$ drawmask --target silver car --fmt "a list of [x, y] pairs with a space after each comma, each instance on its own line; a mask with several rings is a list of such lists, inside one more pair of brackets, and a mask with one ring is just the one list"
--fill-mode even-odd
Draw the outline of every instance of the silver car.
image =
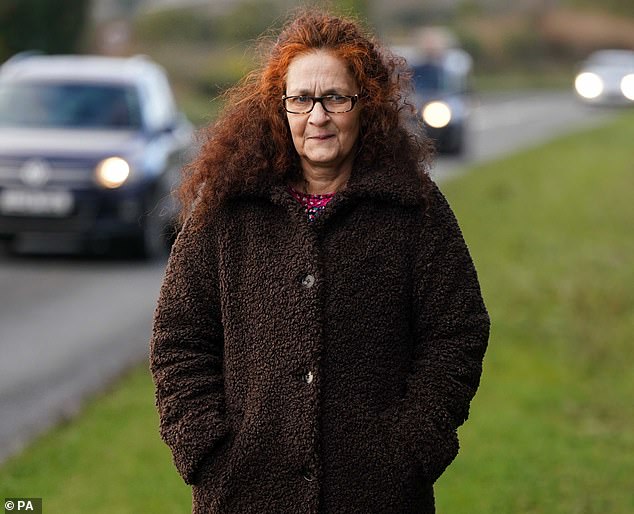
[[121, 242], [130, 252], [150, 257], [163, 253], [171, 238], [177, 207], [170, 193], [179, 180], [181, 167], [191, 146], [193, 127], [176, 108], [171, 89], [164, 70], [146, 57], [114, 58], [95, 56], [70, 56], [18, 55], [0, 67], [0, 238], [17, 243], [27, 238], [74, 246], [81, 250], [107, 251], [113, 242]]
[[634, 51], [626, 50], [606, 50], [598, 51], [590, 55], [582, 65], [575, 79], [574, 85], [578, 96], [584, 103], [599, 105], [634, 105]]

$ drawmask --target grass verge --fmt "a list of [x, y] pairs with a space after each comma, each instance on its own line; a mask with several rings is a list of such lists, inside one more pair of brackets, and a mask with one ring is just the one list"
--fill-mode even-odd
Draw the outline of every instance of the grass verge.
[[460, 179], [442, 186], [457, 214], [479, 271], [483, 292], [492, 317], [492, 335], [481, 388], [473, 404], [471, 420], [461, 429], [462, 453], [437, 484], [439, 513], [634, 513], [631, 479], [634, 475], [634, 434], [630, 428], [634, 415], [634, 376], [629, 359], [634, 338], [634, 241], [632, 237], [634, 176], [631, 145], [634, 135], [634, 116], [629, 112], [609, 126], [563, 138], [494, 163], [478, 167]]
[[574, 69], [566, 69], [556, 71], [537, 71], [532, 73], [524, 70], [508, 70], [504, 72], [492, 73], [475, 73], [472, 80], [473, 90], [476, 93], [513, 91], [530, 89], [539, 90], [572, 90], [574, 79]]
[[[631, 479], [634, 474], [634, 434], [630, 429], [633, 418], [634, 377], [628, 357], [634, 334], [634, 240], [632, 236], [634, 176], [631, 143], [634, 139], [634, 115], [629, 112], [607, 126], [570, 136], [491, 164], [479, 166], [466, 175], [442, 186], [459, 218], [477, 266], [493, 325], [482, 385], [472, 407], [471, 420], [461, 429], [462, 453], [437, 484], [438, 513], [634, 513]], [[145, 366], [129, 374], [114, 391], [90, 403], [79, 418], [50, 432], [0, 469], [0, 496], [36, 496], [44, 498], [44, 510], [51, 513], [173, 513], [189, 511], [189, 491], [174, 472], [168, 451], [158, 438], [151, 380]]]

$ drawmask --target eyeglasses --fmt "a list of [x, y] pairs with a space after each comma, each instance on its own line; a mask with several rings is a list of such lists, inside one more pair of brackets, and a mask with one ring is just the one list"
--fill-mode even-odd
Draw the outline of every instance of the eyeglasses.
[[320, 103], [325, 111], [329, 113], [343, 113], [351, 111], [358, 100], [359, 95], [338, 95], [334, 94], [319, 97], [303, 95], [295, 96], [288, 96], [284, 95], [282, 98], [285, 110], [289, 113], [298, 114], [306, 114], [312, 111], [316, 103]]

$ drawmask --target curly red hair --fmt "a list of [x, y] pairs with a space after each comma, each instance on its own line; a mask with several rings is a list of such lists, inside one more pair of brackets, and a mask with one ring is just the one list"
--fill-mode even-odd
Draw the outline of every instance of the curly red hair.
[[410, 80], [405, 61], [382, 47], [353, 19], [321, 12], [303, 11], [286, 23], [276, 41], [262, 40], [264, 62], [225, 94], [225, 108], [215, 123], [201, 131], [202, 147], [196, 158], [185, 167], [183, 180], [177, 193], [182, 206], [182, 221], [187, 218], [195, 203], [201, 202], [208, 207], [219, 205], [228, 195], [254, 183], [263, 184], [295, 180], [300, 177], [299, 159], [294, 147], [281, 99], [285, 91], [285, 77], [290, 62], [300, 54], [319, 49], [331, 51], [347, 63], [362, 92], [361, 100], [363, 107], [358, 148], [354, 166], [360, 170], [368, 166], [402, 165], [416, 168], [422, 178], [426, 178], [429, 161], [433, 152], [433, 145], [425, 138], [417, 138], [406, 128], [403, 113], [407, 105], [405, 95], [409, 92]]

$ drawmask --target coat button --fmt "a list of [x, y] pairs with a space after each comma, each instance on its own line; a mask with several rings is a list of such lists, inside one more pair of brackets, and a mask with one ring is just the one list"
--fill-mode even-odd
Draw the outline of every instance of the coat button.
[[301, 378], [306, 384], [310, 384], [312, 383], [314, 379], [314, 374], [311, 372], [313, 371], [308, 371], [304, 373], [303, 373]]
[[311, 288], [314, 284], [315, 282], [315, 278], [312, 274], [307, 274], [301, 279], [301, 283], [303, 287], [307, 288]]
[[307, 465], [302, 468], [301, 473], [301, 474], [305, 481], [311, 482], [317, 479], [313, 469]]

